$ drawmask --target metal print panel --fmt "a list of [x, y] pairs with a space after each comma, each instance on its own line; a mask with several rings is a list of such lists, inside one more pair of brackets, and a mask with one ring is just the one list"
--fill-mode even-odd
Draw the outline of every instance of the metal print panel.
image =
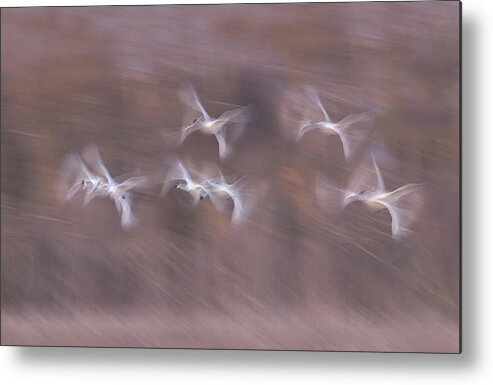
[[399, 2], [66, 7], [1, 9], [1, 343], [7, 345], [403, 352], [460, 352], [460, 2]]

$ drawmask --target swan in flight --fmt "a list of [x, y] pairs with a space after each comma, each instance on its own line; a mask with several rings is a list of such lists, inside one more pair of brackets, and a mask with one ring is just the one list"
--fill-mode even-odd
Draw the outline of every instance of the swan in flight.
[[361, 201], [374, 211], [388, 210], [391, 216], [392, 224], [392, 234], [393, 238], [401, 238], [407, 229], [407, 227], [413, 220], [416, 213], [416, 207], [404, 207], [400, 205], [401, 199], [411, 194], [416, 194], [422, 190], [423, 184], [410, 183], [400, 187], [392, 191], [386, 189], [382, 174], [378, 166], [372, 152], [371, 156], [373, 165], [376, 175], [376, 184], [375, 188], [367, 190], [363, 189], [359, 191], [347, 191], [343, 204], [343, 208], [356, 201]]
[[198, 182], [193, 179], [189, 171], [182, 162], [181, 160], [175, 158], [170, 170], [161, 182], [162, 183], [161, 196], [163, 197], [167, 194], [169, 190], [173, 188], [187, 192], [192, 199], [192, 206], [196, 206], [200, 200], [205, 199], [208, 195], [205, 182]]
[[190, 84], [182, 95], [182, 100], [193, 109], [200, 113], [199, 117], [194, 119], [190, 124], [182, 128], [179, 143], [182, 144], [189, 135], [197, 131], [199, 131], [206, 135], [211, 135], [215, 137], [218, 143], [219, 149], [219, 155], [222, 160], [229, 154], [230, 150], [226, 141], [225, 129], [228, 125], [233, 124], [244, 126], [248, 122], [250, 111], [250, 107], [242, 107], [227, 111], [215, 118], [208, 114], [203, 105], [194, 87]]
[[[92, 145], [87, 147], [83, 151], [83, 159], [76, 155], [70, 155], [66, 163], [66, 168], [75, 166], [79, 168], [80, 172], [76, 179], [75, 183], [69, 190], [66, 198], [69, 200], [81, 190], [85, 190], [84, 206], [87, 206], [95, 197], [107, 197], [113, 200], [117, 210], [121, 217], [121, 224], [123, 228], [127, 229], [133, 226], [136, 222], [132, 213], [132, 195], [130, 190], [147, 183], [147, 177], [128, 177], [122, 176], [113, 178], [104, 164], [96, 147]], [[89, 164], [96, 173], [91, 172], [86, 164]]]
[[106, 180], [95, 192], [94, 196], [101, 195], [106, 196], [114, 201], [117, 211], [121, 216], [121, 224], [123, 228], [127, 229], [135, 225], [136, 221], [133, 215], [131, 206], [133, 197], [131, 190], [146, 185], [148, 182], [148, 177], [144, 176], [133, 176], [129, 177], [123, 176], [113, 178], [104, 164], [96, 147], [94, 146], [89, 146], [85, 151], [85, 155], [92, 160], [96, 170], [97, 170], [103, 175]]
[[78, 154], [69, 154], [65, 159], [63, 163], [62, 176], [65, 180], [67, 174], [73, 174], [74, 172], [77, 174], [74, 182], [65, 195], [65, 200], [71, 200], [80, 191], [85, 191], [84, 206], [86, 206], [92, 199], [93, 195], [104, 183], [104, 179], [100, 176], [93, 174]]
[[409, 227], [416, 218], [421, 200], [421, 192], [424, 184], [410, 183], [391, 191], [386, 188], [381, 171], [372, 152], [371, 155], [371, 168], [361, 167], [356, 170], [350, 180], [346, 189], [341, 189], [336, 187], [325, 179], [320, 177], [318, 178], [316, 188], [317, 196], [323, 205], [329, 205], [328, 209], [343, 209], [355, 202], [361, 202], [374, 212], [379, 212], [386, 209], [390, 214], [392, 223], [391, 230], [393, 239], [402, 238], [405, 234], [409, 232]]
[[222, 173], [219, 171], [221, 177], [205, 181], [208, 196], [217, 210], [223, 213], [229, 212], [230, 202], [233, 202], [233, 210], [231, 216], [231, 223], [234, 225], [238, 225], [246, 219], [248, 211], [250, 211], [251, 207], [246, 205], [245, 195], [243, 193], [244, 184], [242, 183], [245, 177], [241, 177], [232, 183], [228, 183]]
[[344, 155], [344, 156], [347, 161], [350, 156], [352, 151], [352, 145], [349, 133], [350, 125], [371, 119], [370, 115], [367, 113], [352, 114], [347, 116], [338, 122], [333, 122], [324, 106], [323, 105], [317, 92], [314, 88], [308, 88], [308, 92], [310, 97], [316, 105], [323, 115], [323, 118], [318, 120], [311, 120], [302, 122], [302, 125], [299, 129], [296, 139], [298, 142], [307, 133], [315, 129], [317, 129], [330, 136], [338, 136], [341, 141]]

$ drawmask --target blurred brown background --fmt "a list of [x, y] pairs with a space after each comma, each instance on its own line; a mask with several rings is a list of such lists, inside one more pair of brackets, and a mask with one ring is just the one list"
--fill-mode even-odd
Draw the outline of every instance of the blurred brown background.
[[[459, 330], [459, 4], [455, 2], [414, 2], [406, 3], [370, 3], [43, 8], [1, 9], [1, 251], [2, 344], [404, 351], [458, 351]], [[410, 182], [426, 183], [426, 203], [412, 237], [396, 243], [390, 236], [390, 216], [373, 216], [363, 206], [355, 206], [334, 217], [326, 214], [317, 203], [312, 182], [319, 171], [344, 184], [355, 165], [344, 161], [338, 140], [310, 134], [298, 145], [283, 137], [278, 100], [284, 89], [310, 84], [354, 102], [353, 106], [335, 113], [337, 119], [361, 109], [375, 113], [376, 136], [396, 162], [382, 166], [387, 185], [393, 189]], [[148, 174], [156, 169], [162, 157], [176, 152], [191, 163], [218, 163], [229, 175], [245, 175], [270, 186], [248, 224], [238, 230], [206, 200], [193, 210], [181, 208], [173, 193], [162, 199], [155, 194], [135, 197], [134, 210], [141, 224], [133, 231], [123, 232], [113, 202], [99, 198], [83, 209], [79, 201], [64, 203], [57, 195], [58, 171], [64, 155], [95, 142], [113, 176], [139, 169]], [[194, 84], [210, 112], [219, 113], [228, 107], [217, 102], [256, 106], [256, 115], [227, 161], [219, 162], [215, 139], [193, 134], [179, 150], [162, 141], [162, 131], [178, 129], [182, 123], [183, 106], [176, 94], [185, 81]]]

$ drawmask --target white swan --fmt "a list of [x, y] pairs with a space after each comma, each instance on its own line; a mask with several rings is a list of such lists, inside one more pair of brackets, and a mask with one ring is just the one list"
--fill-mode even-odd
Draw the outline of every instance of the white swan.
[[245, 185], [242, 185], [243, 177], [238, 178], [236, 181], [230, 184], [226, 180], [219, 170], [220, 177], [218, 178], [208, 180], [205, 184], [209, 197], [217, 210], [223, 213], [228, 212], [229, 208], [228, 200], [233, 202], [233, 210], [231, 216], [231, 222], [233, 225], [237, 225], [245, 221], [248, 212], [247, 208], [251, 209], [251, 207], [246, 205], [245, 197], [242, 191]]
[[402, 237], [408, 226], [413, 219], [416, 213], [416, 207], [410, 207], [404, 208], [399, 206], [399, 201], [404, 197], [410, 194], [414, 194], [422, 190], [423, 184], [410, 183], [400, 187], [392, 191], [387, 190], [380, 170], [372, 153], [371, 156], [373, 165], [376, 175], [376, 184], [373, 188], [365, 189], [364, 187], [359, 191], [353, 189], [346, 192], [346, 195], [343, 202], [343, 208], [354, 202], [359, 201], [363, 202], [366, 206], [375, 211], [379, 211], [385, 209], [389, 211], [392, 221], [392, 237], [397, 238]]
[[346, 188], [339, 188], [325, 178], [318, 176], [316, 183], [316, 191], [317, 197], [321, 205], [333, 214], [345, 208], [349, 205], [356, 202], [361, 202], [367, 207], [374, 212], [379, 212], [383, 210], [389, 211], [392, 222], [392, 237], [395, 239], [401, 238], [409, 232], [409, 227], [416, 218], [419, 212], [418, 209], [421, 203], [423, 184], [410, 183], [400, 187], [392, 191], [388, 191], [385, 185], [382, 174], [376, 162], [372, 151], [371, 156], [371, 167], [360, 167], [355, 171], [350, 179]]
[[198, 182], [193, 179], [190, 173], [181, 160], [175, 159], [170, 169], [162, 182], [161, 196], [164, 197], [172, 187], [173, 188], [187, 192], [192, 197], [192, 206], [197, 205], [199, 201], [204, 199], [208, 194], [204, 182]]
[[352, 144], [347, 131], [350, 126], [359, 122], [371, 119], [371, 116], [367, 113], [352, 114], [347, 116], [338, 122], [333, 122], [323, 105], [318, 94], [314, 88], [308, 88], [308, 93], [321, 111], [323, 115], [323, 119], [317, 120], [305, 121], [299, 129], [296, 139], [298, 142], [307, 132], [317, 129], [330, 136], [338, 136], [342, 143], [343, 151], [346, 161], [350, 157], [352, 149]]
[[219, 117], [215, 118], [208, 114], [200, 100], [194, 87], [190, 84], [182, 95], [182, 100], [202, 115], [195, 119], [188, 125], [182, 128], [179, 143], [182, 144], [189, 135], [197, 131], [199, 131], [206, 135], [211, 135], [215, 137], [218, 143], [219, 149], [219, 155], [222, 160], [228, 155], [230, 150], [226, 141], [225, 132], [226, 126], [231, 123], [245, 125], [249, 117], [250, 107], [242, 107], [224, 112]]
[[85, 157], [90, 159], [94, 168], [100, 172], [104, 177], [105, 181], [99, 184], [88, 199], [88, 202], [95, 197], [100, 196], [105, 196], [113, 200], [118, 213], [121, 215], [121, 224], [123, 228], [127, 229], [135, 225], [136, 221], [133, 215], [131, 206], [132, 202], [132, 195], [131, 190], [137, 187], [146, 185], [149, 179], [144, 176], [122, 177], [113, 178], [104, 164], [95, 146], [88, 146], [84, 151]]

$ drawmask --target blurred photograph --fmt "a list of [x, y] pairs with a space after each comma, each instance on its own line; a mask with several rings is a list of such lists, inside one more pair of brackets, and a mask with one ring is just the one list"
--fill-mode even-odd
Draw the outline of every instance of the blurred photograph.
[[389, 352], [454, 353], [461, 352], [460, 71], [460, 1], [422, 1], [416, 2], [369, 2], [1, 8], [1, 345]]

